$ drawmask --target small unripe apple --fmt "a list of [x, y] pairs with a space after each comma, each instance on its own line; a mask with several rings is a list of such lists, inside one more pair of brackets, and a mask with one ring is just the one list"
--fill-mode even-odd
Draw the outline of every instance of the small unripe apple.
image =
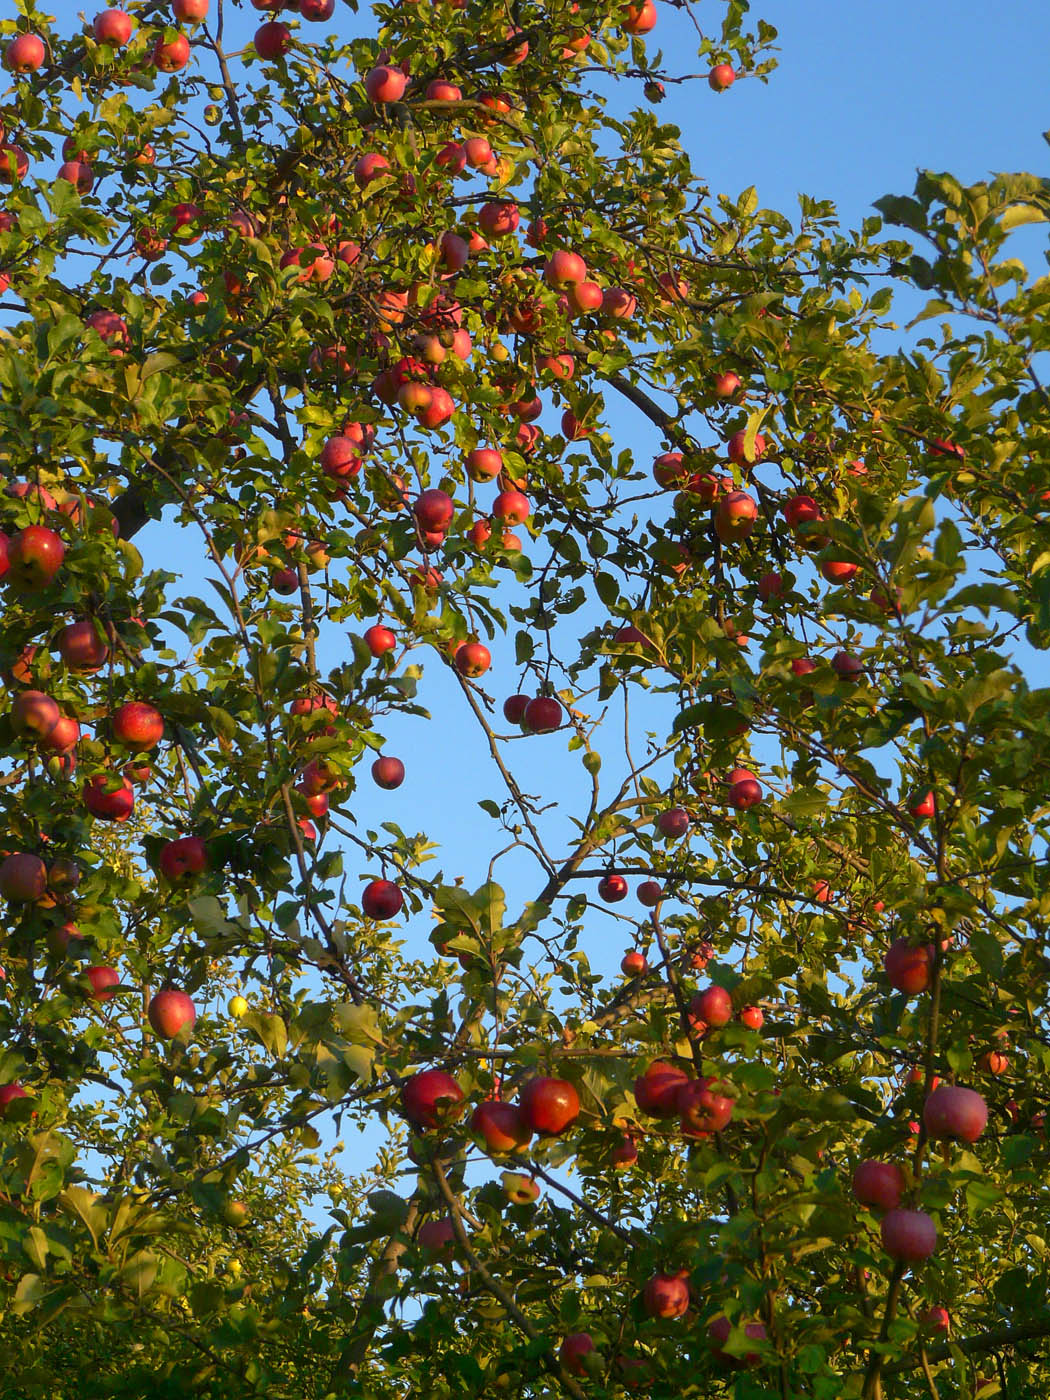
[[230, 999], [228, 1006], [228, 1010], [231, 1016], [237, 1019], [241, 1019], [248, 1013], [249, 1005], [246, 999], [240, 995], [236, 995]]

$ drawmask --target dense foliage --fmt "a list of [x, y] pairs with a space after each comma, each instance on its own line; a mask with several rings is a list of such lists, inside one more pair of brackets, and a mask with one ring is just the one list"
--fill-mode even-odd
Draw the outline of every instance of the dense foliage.
[[[4, 1396], [447, 1396], [858, 1397], [1042, 1395], [1048, 1387], [1047, 999], [1050, 575], [1050, 405], [1041, 375], [1050, 287], [1011, 256], [1010, 232], [1050, 216], [1044, 183], [1015, 175], [970, 188], [930, 173], [850, 235], [813, 199], [793, 218], [708, 191], [656, 104], [682, 73], [657, 51], [671, 6], [490, 0], [350, 6], [142, 0], [84, 23], [20, 0], [0, 23], [10, 86], [1, 103], [2, 632], [3, 994], [0, 1000], [0, 1371]], [[464, 743], [481, 734], [492, 777], [482, 811], [446, 792], [448, 819], [478, 834], [476, 879], [446, 865], [440, 833], [361, 819], [431, 747]], [[711, 0], [696, 11], [696, 102], [732, 102], [772, 70], [773, 28]], [[178, 538], [181, 577], [150, 562], [160, 523]], [[392, 753], [384, 733], [413, 715], [420, 737], [413, 753]], [[920, 291], [930, 298], [908, 337], [888, 319]]]

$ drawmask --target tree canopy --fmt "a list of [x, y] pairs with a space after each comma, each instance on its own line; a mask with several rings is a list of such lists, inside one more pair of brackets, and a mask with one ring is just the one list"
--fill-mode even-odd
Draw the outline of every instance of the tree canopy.
[[[10, 84], [0, 103], [0, 357], [3, 982], [0, 998], [0, 1292], [5, 1397], [652, 1397], [754, 1400], [1042, 1395], [1050, 1383], [1046, 1140], [1050, 575], [1046, 279], [1015, 257], [1011, 234], [1050, 215], [1046, 182], [1012, 173], [972, 186], [930, 171], [850, 232], [813, 197], [788, 214], [711, 191], [659, 105], [669, 83], [694, 83], [698, 105], [773, 74], [776, 31], [739, 0], [688, 5], [696, 56], [660, 53], [668, 0], [355, 4], [143, 0], [81, 20], [20, 0], [0, 29]], [[489, 757], [489, 798], [441, 794], [450, 822], [479, 832], [476, 873], [449, 866], [438, 830], [407, 830], [375, 797], [468, 732]], [[149, 558], [155, 523], [179, 533], [179, 572]], [[409, 719], [415, 744], [395, 754], [386, 733]]]

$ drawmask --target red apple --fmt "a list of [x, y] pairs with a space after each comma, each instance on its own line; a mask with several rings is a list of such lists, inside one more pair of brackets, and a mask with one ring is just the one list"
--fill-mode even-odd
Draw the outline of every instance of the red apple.
[[863, 661], [843, 650], [839, 650], [833, 657], [831, 663], [832, 668], [841, 679], [854, 681], [858, 679], [865, 669]]
[[586, 1371], [584, 1357], [595, 1350], [593, 1339], [587, 1332], [571, 1333], [564, 1338], [558, 1353], [559, 1360], [566, 1370], [575, 1375], [584, 1375]]
[[618, 1169], [625, 1168], [634, 1164], [638, 1158], [638, 1149], [634, 1140], [629, 1136], [624, 1136], [621, 1142], [609, 1152], [610, 1165]]
[[858, 1202], [886, 1211], [894, 1209], [898, 1206], [903, 1195], [906, 1183], [903, 1171], [897, 1164], [867, 1159], [858, 1164], [852, 1176], [852, 1192]]
[[708, 1026], [722, 1027], [728, 1024], [733, 1015], [732, 999], [728, 991], [718, 985], [712, 985], [693, 996], [689, 1011]]
[[757, 592], [760, 600], [767, 604], [782, 595], [784, 587], [783, 576], [778, 572], [768, 572], [761, 577], [757, 586]]
[[366, 153], [358, 159], [353, 168], [353, 174], [355, 181], [360, 188], [364, 188], [374, 180], [389, 172], [391, 168], [388, 160], [380, 154], [374, 153]]
[[632, 976], [644, 975], [648, 970], [648, 961], [644, 954], [637, 950], [629, 950], [623, 957], [620, 964], [621, 970], [625, 975]]
[[413, 505], [413, 512], [421, 529], [429, 532], [444, 531], [454, 515], [454, 503], [447, 493], [437, 488], [432, 488], [423, 491]]
[[190, 57], [190, 44], [186, 35], [179, 33], [171, 42], [165, 43], [162, 37], [158, 39], [152, 51], [151, 57], [154, 67], [165, 73], [175, 73], [186, 67]]
[[507, 698], [503, 705], [504, 718], [511, 724], [521, 724], [524, 718], [526, 710], [530, 702], [530, 697], [518, 693]]
[[562, 706], [556, 698], [549, 696], [538, 696], [528, 701], [523, 716], [525, 725], [534, 733], [545, 733], [557, 730], [562, 724]]
[[556, 290], [571, 284], [585, 280], [587, 276], [587, 268], [584, 259], [577, 253], [570, 250], [558, 249], [551, 254], [544, 267], [543, 276], [547, 285]]
[[757, 1031], [761, 1029], [764, 1023], [764, 1013], [760, 1007], [754, 1006], [744, 1006], [739, 1013], [739, 1019], [741, 1023], [750, 1029]]
[[254, 44], [258, 56], [267, 61], [277, 59], [287, 52], [292, 43], [292, 32], [286, 24], [276, 21], [269, 21], [258, 28], [254, 37]]
[[488, 448], [475, 448], [467, 455], [466, 464], [468, 475], [476, 482], [482, 482], [496, 478], [503, 468], [502, 454], [496, 449]]
[[150, 751], [160, 743], [164, 733], [164, 719], [156, 708], [146, 702], [130, 701], [119, 707], [111, 717], [111, 730], [114, 741], [138, 752]]
[[106, 1001], [112, 999], [115, 994], [112, 989], [119, 984], [120, 979], [117, 970], [111, 966], [100, 965], [88, 967], [84, 972], [90, 987], [89, 995], [95, 1000]]
[[662, 835], [669, 838], [679, 838], [687, 833], [690, 825], [690, 815], [683, 807], [675, 807], [660, 813], [657, 819], [657, 827]]
[[513, 233], [519, 225], [520, 214], [517, 206], [513, 201], [502, 199], [488, 202], [482, 205], [478, 213], [478, 222], [483, 233], [490, 237], [505, 236]]
[[532, 1205], [540, 1197], [540, 1188], [538, 1183], [531, 1177], [523, 1173], [503, 1172], [500, 1176], [505, 1195], [511, 1203], [522, 1206]]
[[463, 644], [457, 648], [455, 655], [455, 667], [460, 674], [468, 678], [477, 678], [484, 674], [488, 671], [491, 661], [491, 655], [488, 648], [477, 641]]
[[680, 1088], [690, 1081], [687, 1073], [677, 1065], [658, 1060], [651, 1063], [641, 1077], [635, 1079], [634, 1088], [636, 1101], [640, 1110], [653, 1117], [668, 1118], [677, 1116], [677, 1096]]
[[418, 1130], [435, 1129], [462, 1113], [463, 1091], [456, 1079], [446, 1072], [436, 1068], [418, 1072], [407, 1080], [401, 1087], [401, 1099], [402, 1109], [409, 1122]]
[[185, 1026], [192, 1028], [196, 1019], [196, 1008], [191, 998], [183, 991], [169, 987], [159, 991], [151, 999], [148, 1008], [148, 1018], [153, 1029], [157, 1035], [167, 1039], [174, 1039]]
[[732, 435], [727, 444], [727, 454], [730, 461], [737, 465], [744, 466], [753, 465], [764, 456], [767, 445], [765, 438], [760, 434], [755, 435], [753, 449], [749, 452], [746, 445], [747, 431], [743, 429]]
[[712, 68], [708, 76], [709, 86], [716, 92], [722, 92], [728, 89], [736, 80], [735, 71], [729, 63], [721, 63]]
[[720, 499], [714, 511], [714, 521], [716, 533], [723, 543], [735, 543], [747, 538], [753, 531], [758, 515], [758, 507], [756, 501], [748, 493], [741, 491], [732, 491]]
[[[734, 1369], [757, 1364], [760, 1359], [760, 1352], [747, 1352], [740, 1355], [734, 1355], [722, 1350], [732, 1331], [732, 1325], [727, 1317], [723, 1315], [713, 1319], [708, 1326], [708, 1335], [713, 1345], [712, 1352], [713, 1358], [723, 1365]], [[749, 1339], [760, 1341], [767, 1339], [766, 1327], [760, 1323], [749, 1323], [744, 1326], [744, 1333]]]
[[735, 1101], [724, 1092], [726, 1085], [712, 1078], [702, 1078], [695, 1081], [689, 1081], [680, 1087], [676, 1096], [676, 1106], [683, 1132], [688, 1136], [705, 1137], [714, 1132], [721, 1132], [732, 1119]]
[[658, 16], [654, 0], [640, 0], [640, 3], [629, 3], [624, 10], [623, 27], [626, 32], [636, 36], [650, 32], [656, 25]]
[[714, 391], [717, 397], [727, 399], [736, 396], [741, 388], [741, 381], [738, 375], [731, 371], [723, 371], [716, 376], [714, 382]]
[[377, 920], [390, 920], [403, 909], [404, 897], [398, 886], [391, 881], [380, 879], [369, 882], [362, 891], [361, 902], [364, 914], [369, 918]]
[[897, 940], [891, 946], [884, 957], [884, 969], [891, 986], [910, 995], [915, 995], [926, 990], [930, 985], [933, 967], [934, 949], [932, 945], [914, 946], [903, 940]]
[[93, 23], [93, 31], [96, 41], [115, 47], [124, 47], [128, 42], [134, 29], [134, 21], [130, 15], [119, 9], [108, 9], [98, 14]]
[[656, 1274], [645, 1285], [642, 1296], [644, 1308], [648, 1316], [665, 1319], [679, 1318], [689, 1309], [690, 1295], [687, 1269], [674, 1274]]
[[30, 525], [18, 532], [9, 542], [8, 551], [9, 568], [7, 576], [9, 582], [18, 590], [28, 592], [46, 587], [53, 581], [61, 566], [66, 551], [60, 536], [46, 527], [38, 525]]
[[949, 1336], [951, 1328], [951, 1321], [949, 1311], [941, 1306], [932, 1306], [923, 1310], [919, 1315], [919, 1322], [925, 1332], [937, 1336]]
[[370, 70], [365, 79], [365, 91], [370, 101], [379, 104], [397, 102], [403, 97], [408, 81], [407, 76], [398, 68], [382, 65]]
[[497, 495], [493, 503], [492, 512], [494, 517], [510, 525], [515, 525], [524, 523], [530, 518], [531, 508], [527, 499], [520, 491], [510, 490], [501, 492]]
[[209, 6], [209, 0], [173, 0], [172, 7], [174, 17], [181, 22], [201, 22], [207, 17]]
[[636, 895], [640, 903], [645, 907], [650, 908], [655, 907], [662, 901], [664, 894], [663, 888], [658, 881], [644, 881], [637, 887]]
[[80, 724], [73, 716], [62, 715], [51, 730], [39, 740], [40, 747], [46, 751], [59, 754], [68, 754], [75, 748], [81, 736]]
[[388, 628], [379, 624], [369, 627], [364, 634], [364, 640], [373, 657], [379, 658], [396, 647], [396, 635]]
[[889, 1211], [882, 1220], [881, 1233], [883, 1246], [891, 1257], [902, 1262], [914, 1263], [923, 1261], [934, 1252], [937, 1242], [936, 1226], [930, 1216], [922, 1211], [896, 1208]]
[[47, 871], [43, 861], [35, 855], [27, 853], [14, 853], [6, 856], [0, 865], [0, 895], [11, 902], [20, 903], [32, 903], [43, 899], [47, 891]]
[[61, 717], [59, 706], [51, 697], [37, 690], [26, 690], [17, 694], [12, 702], [10, 717], [12, 728], [19, 737], [38, 741], [44, 738], [55, 728]]
[[559, 1134], [576, 1120], [580, 1110], [578, 1094], [573, 1085], [562, 1079], [541, 1076], [528, 1080], [520, 1091], [519, 1100], [523, 1120], [532, 1132], [545, 1136], [553, 1136]]
[[625, 898], [628, 892], [627, 882], [622, 875], [611, 873], [604, 876], [598, 883], [597, 890], [599, 897], [607, 903], [619, 902]]
[[4, 1116], [10, 1103], [16, 1099], [30, 1096], [21, 1084], [15, 1081], [0, 1086], [0, 1117]]
[[1010, 1064], [1009, 1057], [1001, 1051], [989, 1050], [980, 1057], [977, 1065], [984, 1072], [997, 1077], [1006, 1073]]
[[208, 851], [204, 841], [195, 836], [186, 836], [169, 841], [159, 850], [158, 865], [161, 873], [168, 882], [176, 885], [189, 883], [208, 868]]
[[986, 1127], [988, 1115], [987, 1105], [980, 1094], [963, 1086], [940, 1085], [929, 1094], [923, 1110], [923, 1120], [929, 1137], [971, 1143], [976, 1141]]
[[449, 1252], [455, 1247], [455, 1233], [453, 1223], [450, 1217], [427, 1220], [420, 1227], [416, 1236], [416, 1241], [420, 1248], [429, 1253], [436, 1254], [444, 1254]]
[[15, 73], [35, 73], [42, 65], [46, 56], [46, 49], [43, 41], [39, 36], [29, 33], [22, 33], [13, 38], [6, 47], [4, 59], [5, 68]]
[[503, 1154], [523, 1149], [531, 1139], [532, 1133], [519, 1108], [515, 1105], [491, 1099], [480, 1104], [475, 1108], [471, 1121], [472, 1131], [483, 1138], [488, 1153]]
[[915, 794], [910, 800], [908, 806], [909, 813], [916, 819], [933, 818], [936, 813], [936, 799], [933, 790], [927, 790]]
[[373, 779], [378, 786], [387, 790], [394, 790], [402, 784], [405, 776], [405, 767], [402, 761], [392, 756], [380, 756], [372, 763], [371, 772]]
[[68, 624], [56, 635], [55, 644], [66, 666], [71, 670], [84, 673], [92, 673], [100, 669], [109, 656], [109, 647], [99, 633], [94, 621], [89, 618], [82, 618]]
[[763, 795], [762, 787], [752, 772], [739, 768], [731, 771], [729, 776], [728, 799], [730, 805], [739, 810], [746, 810], [761, 802]]
[[117, 786], [115, 776], [108, 773], [99, 773], [85, 782], [82, 792], [85, 807], [92, 815], [101, 819], [122, 822], [130, 817], [134, 809], [134, 788], [121, 776]]

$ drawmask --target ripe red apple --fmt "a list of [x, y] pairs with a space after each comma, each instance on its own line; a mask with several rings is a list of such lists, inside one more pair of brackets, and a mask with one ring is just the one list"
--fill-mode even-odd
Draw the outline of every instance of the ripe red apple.
[[579, 1096], [573, 1085], [562, 1079], [541, 1076], [528, 1080], [520, 1091], [519, 1102], [523, 1120], [531, 1131], [543, 1136], [553, 1136], [559, 1134], [576, 1120], [580, 1110]]
[[209, 0], [173, 0], [172, 7], [175, 18], [181, 22], [201, 22], [207, 17], [209, 6]]
[[680, 1318], [689, 1308], [690, 1294], [687, 1269], [674, 1274], [656, 1274], [646, 1283], [642, 1296], [644, 1308], [648, 1316], [666, 1319]]
[[12, 703], [10, 714], [12, 728], [19, 737], [38, 741], [44, 738], [55, 728], [61, 717], [59, 706], [51, 697], [38, 690], [26, 690], [17, 694]]
[[487, 139], [480, 137], [470, 137], [462, 144], [467, 163], [476, 168], [486, 165], [493, 159], [493, 150]]
[[55, 644], [66, 666], [73, 671], [90, 674], [100, 669], [105, 663], [109, 655], [109, 648], [91, 618], [81, 618], [70, 623], [60, 630], [55, 639]]
[[720, 93], [728, 89], [736, 80], [735, 71], [729, 63], [722, 63], [715, 66], [710, 72], [708, 78], [709, 85], [713, 91]]
[[51, 730], [39, 740], [40, 747], [50, 753], [67, 754], [75, 748], [81, 736], [80, 724], [73, 716], [62, 715]]
[[649, 1065], [642, 1076], [636, 1078], [634, 1085], [635, 1098], [640, 1110], [653, 1117], [668, 1118], [677, 1116], [677, 1096], [680, 1088], [691, 1081], [685, 1070], [674, 1064], [657, 1060]]
[[922, 1118], [930, 1138], [960, 1141], [974, 1143], [986, 1127], [988, 1116], [987, 1104], [979, 1093], [961, 1086], [941, 1085], [928, 1094]]
[[168, 882], [176, 885], [190, 883], [208, 868], [208, 853], [206, 843], [196, 836], [186, 836], [169, 841], [159, 850], [158, 865], [161, 873]]
[[916, 794], [909, 800], [908, 809], [913, 818], [919, 819], [932, 818], [936, 813], [936, 799], [933, 790], [927, 790]]
[[111, 966], [101, 965], [87, 967], [84, 974], [90, 986], [89, 995], [96, 1001], [107, 1001], [112, 999], [115, 994], [112, 989], [119, 984], [120, 979], [117, 970]]
[[599, 897], [607, 903], [619, 902], [625, 898], [628, 892], [627, 880], [622, 876], [613, 872], [604, 876], [598, 883], [597, 890]]
[[39, 36], [29, 33], [22, 33], [13, 38], [6, 47], [4, 59], [5, 68], [15, 73], [35, 73], [42, 65], [46, 56], [46, 49], [43, 41]]
[[291, 29], [285, 24], [277, 21], [269, 21], [258, 28], [254, 37], [254, 44], [258, 56], [264, 60], [274, 60], [282, 56], [291, 47], [292, 37]]
[[527, 499], [520, 491], [514, 490], [500, 492], [493, 501], [492, 513], [494, 517], [510, 525], [515, 525], [524, 523], [530, 518], [531, 508]]
[[752, 533], [758, 516], [758, 504], [747, 492], [733, 490], [719, 500], [714, 510], [714, 522], [716, 533], [723, 543], [732, 543], [744, 540]]
[[404, 897], [398, 886], [391, 881], [380, 879], [369, 882], [362, 891], [361, 902], [364, 914], [369, 918], [377, 920], [390, 920], [403, 909]]
[[531, 1139], [531, 1130], [516, 1105], [495, 1100], [481, 1102], [474, 1110], [471, 1121], [472, 1131], [483, 1138], [488, 1153], [503, 1154], [523, 1149]]
[[739, 810], [747, 810], [762, 801], [763, 792], [760, 784], [752, 772], [739, 768], [731, 771], [729, 776], [728, 799], [730, 805]]
[[858, 1164], [852, 1176], [852, 1192], [858, 1202], [886, 1211], [894, 1209], [898, 1206], [903, 1195], [906, 1183], [903, 1171], [897, 1164], [867, 1159]]
[[910, 995], [915, 995], [924, 991], [929, 987], [933, 971], [934, 950], [932, 945], [913, 946], [904, 940], [897, 940], [891, 946], [884, 957], [884, 969], [891, 986]]
[[18, 1098], [29, 1097], [28, 1093], [19, 1082], [15, 1081], [0, 1086], [0, 1117], [4, 1116], [10, 1103]]
[[937, 1242], [936, 1226], [930, 1216], [923, 1211], [898, 1208], [889, 1211], [882, 1220], [881, 1233], [883, 1246], [892, 1258], [909, 1263], [922, 1262], [934, 1252]]
[[833, 657], [831, 663], [832, 668], [841, 679], [853, 681], [858, 679], [865, 669], [863, 661], [843, 650], [839, 650]]
[[950, 1334], [951, 1322], [949, 1311], [941, 1306], [932, 1306], [923, 1310], [919, 1315], [919, 1321], [924, 1331], [931, 1335], [946, 1336]]
[[148, 1008], [148, 1018], [153, 1029], [157, 1035], [167, 1039], [173, 1039], [185, 1027], [193, 1028], [196, 1018], [196, 1008], [191, 998], [183, 991], [168, 987], [159, 991], [151, 998]]
[[767, 604], [781, 596], [784, 588], [783, 576], [778, 572], [768, 572], [761, 577], [757, 586], [758, 597], [763, 603]]
[[35, 855], [27, 853], [14, 853], [6, 856], [0, 866], [0, 895], [11, 902], [30, 903], [43, 899], [47, 891], [47, 871], [43, 861]]
[[49, 528], [38, 525], [30, 525], [18, 532], [9, 542], [8, 551], [9, 568], [7, 579], [17, 590], [29, 592], [46, 587], [53, 581], [61, 566], [66, 551], [61, 537]]
[[153, 65], [160, 71], [166, 73], [175, 73], [186, 67], [190, 57], [190, 44], [186, 35], [181, 33], [169, 42], [165, 43], [162, 37], [158, 38], [151, 55]]
[[610, 1164], [617, 1169], [625, 1168], [634, 1164], [638, 1158], [638, 1149], [636, 1143], [630, 1136], [624, 1136], [621, 1142], [610, 1151], [609, 1158]]
[[526, 710], [530, 702], [530, 697], [518, 693], [507, 698], [503, 705], [504, 718], [511, 724], [521, 724], [524, 718]]
[[164, 719], [154, 706], [144, 702], [130, 701], [119, 707], [111, 717], [111, 732], [115, 742], [139, 752], [151, 751], [160, 743], [164, 733]]
[[454, 503], [447, 493], [437, 488], [430, 488], [422, 492], [413, 505], [413, 512], [421, 529], [429, 532], [444, 531], [454, 516]]
[[714, 382], [714, 391], [717, 397], [725, 399], [731, 398], [738, 394], [741, 388], [741, 380], [735, 372], [729, 371], [723, 371], [716, 376]]
[[455, 655], [455, 667], [460, 674], [468, 678], [475, 678], [479, 677], [487, 672], [491, 663], [491, 655], [488, 648], [479, 642], [470, 642], [460, 645], [457, 649]]
[[566, 1370], [575, 1375], [584, 1375], [586, 1371], [584, 1357], [595, 1350], [594, 1341], [588, 1332], [571, 1333], [564, 1338], [558, 1353], [559, 1359]]
[[[302, 19], [314, 22], [323, 22], [331, 18], [334, 12], [335, 0], [299, 0], [299, 14]], [[268, 3], [264, 8], [275, 9], [275, 5]]]
[[687, 810], [681, 807], [674, 807], [659, 814], [657, 821], [657, 827], [662, 835], [669, 838], [679, 838], [685, 835], [689, 828], [691, 819]]
[[629, 3], [624, 10], [623, 27], [626, 32], [636, 36], [650, 32], [655, 27], [658, 18], [655, 0], [641, 0], [641, 3]]
[[749, 452], [746, 445], [747, 433], [746, 429], [742, 429], [732, 435], [727, 444], [727, 454], [730, 461], [737, 465], [744, 466], [750, 466], [761, 460], [765, 453], [767, 445], [765, 438], [760, 434], [755, 434], [753, 449]]
[[483, 233], [490, 237], [505, 236], [511, 234], [518, 228], [520, 217], [518, 206], [513, 201], [502, 199], [488, 202], [482, 205], [478, 213], [478, 222]]
[[643, 882], [637, 887], [636, 894], [639, 901], [644, 907], [651, 908], [655, 907], [662, 901], [664, 894], [663, 887], [659, 882], [650, 880]]
[[380, 154], [374, 153], [366, 153], [360, 157], [353, 167], [353, 174], [355, 181], [360, 188], [364, 188], [375, 179], [390, 171], [390, 162]]
[[394, 790], [402, 784], [405, 776], [405, 767], [402, 761], [392, 756], [380, 756], [372, 763], [371, 772], [374, 781], [381, 788], [388, 790]]
[[587, 278], [587, 268], [584, 259], [576, 252], [564, 249], [558, 249], [553, 252], [544, 266], [543, 277], [548, 286], [557, 290], [573, 283], [580, 282]]
[[549, 696], [538, 696], [528, 701], [523, 716], [525, 725], [534, 733], [545, 733], [557, 730], [562, 724], [562, 706], [556, 698]]
[[621, 970], [625, 975], [632, 976], [644, 975], [648, 970], [648, 961], [644, 954], [637, 950], [629, 950], [623, 957], [620, 964]]
[[117, 786], [115, 774], [99, 773], [85, 782], [82, 791], [84, 806], [92, 815], [101, 819], [122, 822], [130, 817], [134, 809], [134, 788], [121, 776]]
[[401, 1104], [405, 1116], [416, 1130], [434, 1129], [456, 1117], [462, 1112], [463, 1091], [457, 1080], [445, 1071], [435, 1068], [418, 1072], [406, 1081], [401, 1087]]
[[420, 1227], [416, 1236], [416, 1241], [420, 1248], [429, 1253], [436, 1254], [444, 1254], [450, 1252], [455, 1246], [455, 1233], [453, 1223], [450, 1217], [427, 1220]]
[[370, 101], [376, 104], [398, 102], [403, 97], [408, 81], [407, 76], [398, 68], [382, 65], [370, 70], [365, 79], [365, 90]]
[[[732, 1332], [732, 1325], [726, 1316], [722, 1315], [713, 1319], [708, 1326], [708, 1336], [712, 1343], [712, 1357], [726, 1367], [734, 1369], [757, 1364], [760, 1359], [760, 1352], [747, 1352], [740, 1355], [731, 1355], [722, 1348]], [[750, 1339], [760, 1341], [767, 1339], [766, 1327], [760, 1323], [749, 1323], [744, 1326], [745, 1335]]]
[[690, 1012], [699, 1020], [709, 1026], [722, 1027], [728, 1024], [733, 1015], [732, 999], [728, 991], [717, 985], [712, 985], [692, 997], [690, 1004]]
[[130, 15], [119, 9], [108, 9], [98, 14], [93, 23], [93, 31], [96, 41], [115, 47], [124, 47], [128, 42], [134, 29], [134, 21]]
[[820, 565], [820, 571], [825, 580], [833, 584], [843, 584], [851, 580], [858, 571], [858, 565], [849, 562], [836, 560], [824, 560]]
[[503, 468], [502, 454], [496, 449], [490, 448], [475, 448], [467, 455], [466, 464], [468, 475], [476, 482], [482, 482], [496, 478]]
[[761, 1029], [764, 1023], [764, 1013], [760, 1007], [754, 1006], [746, 1006], [741, 1009], [739, 1016], [741, 1023], [750, 1029], [757, 1031]]
[[462, 101], [462, 90], [456, 85], [441, 79], [434, 79], [429, 82], [425, 91], [426, 99], [434, 101]]
[[503, 1172], [501, 1176], [501, 1181], [505, 1195], [511, 1203], [522, 1206], [532, 1205], [540, 1197], [540, 1188], [538, 1183], [531, 1177], [523, 1173]]
[[393, 631], [386, 627], [378, 624], [370, 627], [364, 632], [364, 640], [373, 657], [379, 658], [396, 647], [396, 636]]
[[660, 455], [654, 461], [652, 470], [654, 478], [658, 484], [666, 488], [682, 484], [689, 476], [688, 470], [685, 466], [683, 454], [678, 452], [668, 452]]
[[705, 1137], [714, 1132], [721, 1132], [733, 1118], [734, 1100], [724, 1092], [726, 1085], [712, 1078], [702, 1078], [695, 1081], [689, 1081], [680, 1087], [676, 1096], [676, 1106], [683, 1132], [688, 1136]]

